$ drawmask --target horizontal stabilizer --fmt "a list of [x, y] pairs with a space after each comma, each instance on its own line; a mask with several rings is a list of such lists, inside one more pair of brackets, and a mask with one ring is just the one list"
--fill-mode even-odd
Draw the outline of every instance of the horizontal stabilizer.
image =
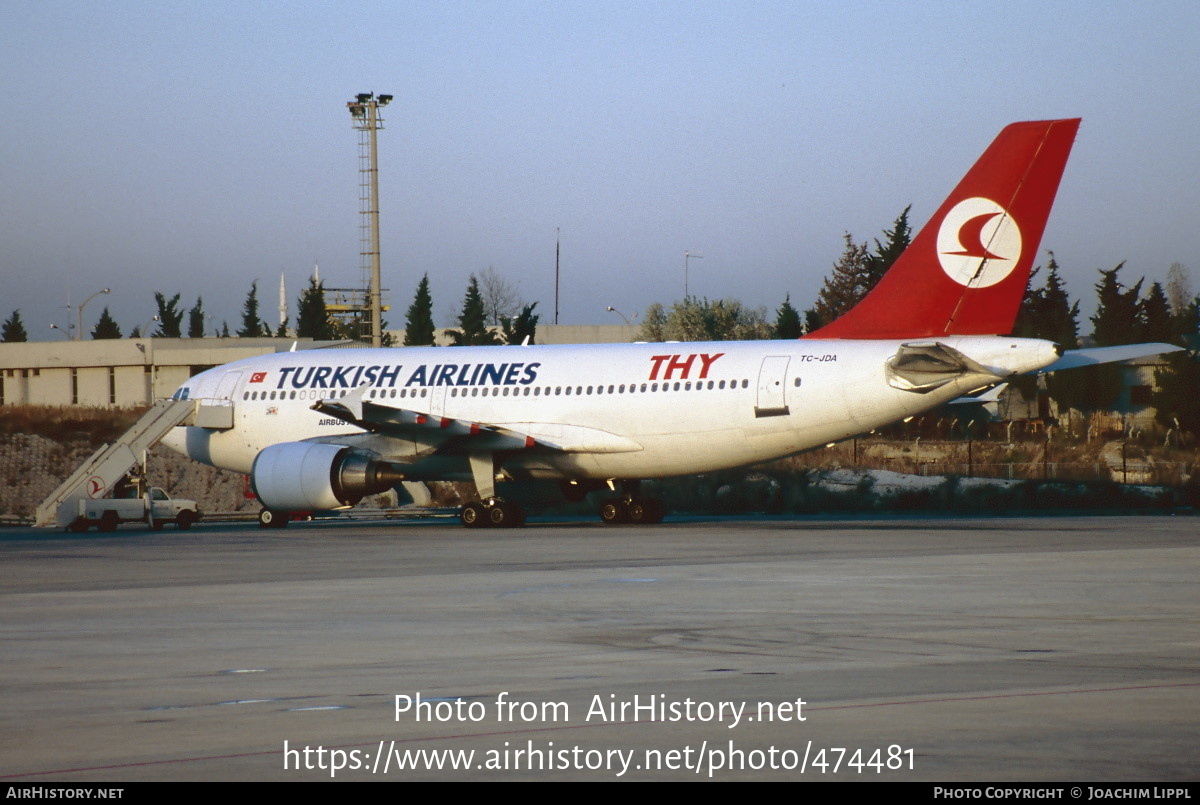
[[1000, 396], [1009, 385], [1006, 383], [1002, 383], [992, 388], [985, 390], [980, 394], [963, 396], [950, 401], [949, 405], [981, 404], [986, 405], [994, 403], [998, 401]]
[[1181, 351], [1181, 347], [1163, 343], [1145, 343], [1139, 344], [1091, 348], [1067, 351], [1055, 362], [1039, 371], [1045, 373], [1122, 361]]

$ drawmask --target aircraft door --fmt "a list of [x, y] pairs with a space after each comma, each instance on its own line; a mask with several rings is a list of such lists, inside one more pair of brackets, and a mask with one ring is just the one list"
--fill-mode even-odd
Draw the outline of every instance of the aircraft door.
[[215, 430], [228, 430], [234, 426], [234, 407], [233, 396], [242, 378], [244, 373], [239, 371], [231, 371], [224, 374], [211, 398], [206, 400], [202, 399], [196, 411], [195, 422], [196, 426]]
[[231, 400], [234, 393], [243, 373], [239, 371], [231, 371], [224, 374], [213, 397], [219, 400]]
[[785, 416], [790, 413], [786, 398], [786, 374], [790, 360], [790, 356], [768, 356], [763, 359], [759, 373], [755, 411], [755, 417]]
[[445, 416], [446, 386], [435, 386], [430, 389], [429, 409], [429, 413], [434, 416], [441, 417]]

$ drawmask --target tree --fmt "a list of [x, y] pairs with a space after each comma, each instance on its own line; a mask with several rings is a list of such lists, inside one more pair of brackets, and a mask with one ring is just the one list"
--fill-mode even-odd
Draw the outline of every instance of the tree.
[[460, 330], [447, 330], [447, 335], [451, 338], [454, 346], [496, 345], [500, 342], [486, 324], [486, 312], [476, 276], [471, 275], [462, 310], [458, 318]]
[[122, 337], [121, 331], [117, 323], [111, 316], [107, 307], [105, 307], [102, 312], [92, 332], [91, 336], [93, 340], [118, 339]]
[[13, 311], [9, 318], [4, 322], [0, 331], [0, 342], [8, 343], [21, 342], [28, 342], [28, 337], [19, 313], [19, 309]]
[[1169, 303], [1174, 314], [1178, 314], [1186, 309], [1193, 299], [1188, 268], [1179, 262], [1174, 262], [1168, 269], [1166, 291]]
[[1097, 313], [1091, 319], [1094, 327], [1093, 337], [1097, 346], [1121, 345], [1136, 342], [1145, 326], [1141, 318], [1140, 290], [1145, 278], [1139, 280], [1134, 286], [1128, 287], [1121, 283], [1118, 274], [1124, 266], [1124, 261], [1109, 271], [1100, 271], [1101, 281], [1095, 285], [1098, 297]]
[[432, 316], [432, 301], [429, 286], [428, 274], [426, 273], [418, 285], [414, 300], [407, 310], [404, 346], [429, 346], [434, 344], [435, 328]]
[[773, 335], [777, 339], [786, 339], [791, 340], [800, 338], [803, 333], [803, 328], [798, 311], [790, 303], [790, 294], [786, 294], [784, 302], [778, 310]]
[[1137, 311], [1139, 332], [1135, 339], [1140, 342], [1164, 343], [1173, 341], [1176, 334], [1171, 308], [1163, 286], [1158, 282], [1154, 282], [1147, 293], [1146, 297], [1139, 302]]
[[1178, 427], [1195, 435], [1200, 433], [1200, 394], [1196, 393], [1200, 386], [1200, 354], [1185, 351], [1166, 356], [1167, 368], [1156, 371], [1155, 378], [1158, 389], [1151, 394], [1151, 404], [1156, 408], [1156, 421], [1168, 428]]
[[[1095, 286], [1098, 298], [1097, 312], [1091, 319], [1093, 326], [1093, 339], [1096, 346], [1111, 346], [1136, 342], [1144, 329], [1139, 298], [1142, 279], [1129, 289], [1120, 282], [1119, 273], [1125, 263], [1121, 263], [1111, 270], [1100, 270], [1101, 280]], [[1118, 399], [1122, 389], [1123, 368], [1119, 363], [1079, 368], [1071, 379], [1078, 391], [1074, 406], [1085, 411], [1110, 411]]]
[[204, 331], [205, 317], [202, 308], [202, 298], [198, 297], [196, 304], [188, 311], [188, 338], [204, 338]]
[[[1013, 332], [1017, 337], [1043, 339], [1055, 342], [1066, 350], [1078, 348], [1078, 301], [1072, 305], [1059, 274], [1059, 268], [1052, 252], [1049, 252], [1048, 270], [1044, 287], [1034, 288], [1032, 282], [1041, 270], [1040, 266], [1032, 271], [1025, 296], [1019, 309]], [[1062, 408], [1080, 408], [1079, 386], [1072, 373], [1059, 374], [1053, 373], [1046, 377], [1047, 392]], [[1015, 379], [1013, 383], [1028, 399], [1036, 393], [1037, 377], [1030, 375]]]
[[[1018, 312], [1013, 333], [1019, 337], [1043, 339], [1055, 342], [1065, 350], [1078, 349], [1078, 324], [1079, 302], [1072, 304], [1059, 274], [1059, 268], [1052, 251], [1049, 255], [1048, 269], [1045, 284], [1040, 288], [1033, 287], [1032, 282], [1041, 270], [1040, 265], [1031, 272], [1030, 283]], [[1052, 373], [1046, 377], [1046, 390], [1061, 408], [1081, 408], [1084, 400], [1080, 395], [1080, 385], [1075, 374], [1070, 372], [1064, 374]], [[1026, 376], [1013, 381], [1026, 397], [1031, 397], [1036, 390], [1036, 377]]]
[[237, 335], [244, 338], [251, 338], [269, 336], [271, 332], [269, 325], [259, 317], [258, 311], [257, 288], [257, 279], [252, 284], [243, 306], [243, 324]]
[[690, 297], [674, 304], [668, 313], [657, 303], [648, 308], [644, 315], [639, 341], [711, 341], [768, 339], [772, 334], [772, 327], [766, 321], [765, 308], [749, 309], [737, 300], [729, 299], [712, 301]]
[[834, 263], [832, 272], [825, 279], [814, 307], [806, 312], [806, 323], [810, 332], [831, 323], [858, 303], [873, 286], [871, 279], [870, 254], [866, 243], [856, 244], [848, 231], [844, 236], [844, 249], [840, 258]]
[[661, 342], [667, 340], [666, 331], [668, 316], [661, 303], [652, 303], [643, 314], [641, 326], [638, 337], [638, 341], [655, 342]]
[[326, 310], [323, 282], [319, 282], [315, 277], [311, 277], [308, 286], [302, 293], [298, 301], [296, 335], [301, 338], [311, 338], [315, 340], [333, 340], [334, 336], [333, 329]]
[[284, 338], [288, 337], [288, 319], [285, 317], [274, 334], [276, 338]]
[[882, 243], [875, 238], [876, 250], [867, 258], [867, 291], [874, 287], [896, 260], [901, 255], [911, 242], [911, 229], [908, 222], [908, 215], [912, 205], [908, 205], [893, 223], [892, 229], [884, 231], [886, 242]]
[[1166, 294], [1171, 311], [1171, 334], [1167, 341], [1185, 347], [1186, 351], [1166, 355], [1166, 367], [1155, 372], [1157, 390], [1152, 394], [1151, 401], [1156, 410], [1156, 421], [1168, 428], [1178, 427], [1195, 435], [1200, 435], [1200, 364], [1200, 306], [1200, 297], [1189, 297], [1190, 289], [1185, 267], [1175, 262], [1169, 272]]
[[499, 326], [505, 317], [512, 318], [518, 314], [526, 304], [517, 290], [490, 267], [479, 275], [480, 289], [486, 315], [486, 322], [492, 326]]
[[1030, 277], [1030, 283], [1018, 312], [1013, 333], [1019, 337], [1044, 339], [1055, 342], [1066, 350], [1078, 348], [1078, 302], [1071, 304], [1059, 273], [1059, 268], [1052, 252], [1049, 252], [1048, 270], [1044, 287], [1034, 288], [1032, 282], [1042, 270], [1040, 266], [1034, 269]]
[[520, 345], [525, 343], [528, 337], [528, 344], [533, 344], [535, 340], [536, 328], [540, 316], [532, 312], [538, 302], [523, 306], [520, 315], [515, 318], [505, 317], [501, 318], [502, 332], [502, 338], [505, 343], [511, 345]]
[[875, 251], [871, 252], [866, 243], [856, 244], [850, 232], [844, 233], [845, 246], [842, 256], [834, 263], [833, 270], [825, 280], [814, 307], [805, 311], [805, 329], [810, 332], [831, 323], [853, 307], [871, 291], [911, 241], [911, 229], [907, 220], [911, 205], [904, 209], [894, 222], [891, 229], [884, 230], [885, 242], [875, 239]]
[[155, 292], [155, 298], [159, 313], [158, 314], [159, 326], [151, 337], [174, 338], [180, 338], [183, 312], [177, 309], [181, 294], [177, 294], [169, 300], [160, 292]]

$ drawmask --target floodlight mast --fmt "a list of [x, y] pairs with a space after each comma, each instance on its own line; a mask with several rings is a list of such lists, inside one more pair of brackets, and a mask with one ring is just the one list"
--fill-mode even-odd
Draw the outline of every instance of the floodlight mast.
[[362, 219], [360, 226], [362, 246], [360, 253], [362, 268], [370, 273], [369, 292], [369, 323], [372, 347], [382, 347], [382, 301], [380, 253], [377, 131], [384, 126], [378, 110], [392, 101], [393, 96], [385, 94], [359, 93], [354, 101], [348, 102], [354, 128], [360, 132], [360, 212]]

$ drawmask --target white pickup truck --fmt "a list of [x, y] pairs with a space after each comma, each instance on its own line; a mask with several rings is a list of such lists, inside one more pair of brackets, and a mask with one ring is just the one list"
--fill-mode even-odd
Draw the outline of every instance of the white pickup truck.
[[161, 488], [151, 487], [144, 496], [137, 496], [136, 489], [131, 489], [129, 496], [121, 498], [82, 499], [65, 503], [59, 511], [59, 523], [66, 522], [67, 529], [77, 532], [83, 532], [94, 526], [100, 531], [114, 531], [120, 523], [140, 522], [148, 524], [153, 530], [159, 530], [168, 522], [173, 522], [181, 530], [186, 530], [201, 517], [195, 501], [183, 499], [172, 499]]

